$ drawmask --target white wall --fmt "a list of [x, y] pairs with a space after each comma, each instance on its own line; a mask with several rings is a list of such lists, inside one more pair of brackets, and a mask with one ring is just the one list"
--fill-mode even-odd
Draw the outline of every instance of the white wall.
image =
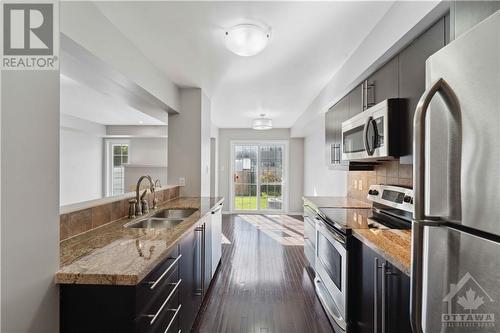
[[92, 133], [88, 133], [63, 127], [62, 126], [60, 136], [60, 206], [64, 205], [101, 198], [103, 193], [103, 138]]
[[[130, 191], [131, 187], [135, 188], [138, 178], [143, 175], [150, 175], [154, 181], [158, 178], [162, 185], [167, 185], [167, 153], [168, 147], [167, 138], [129, 138], [129, 152], [130, 156], [129, 161], [130, 167], [125, 167], [125, 185], [126, 191]], [[144, 165], [139, 167], [138, 165]]]
[[106, 125], [106, 136], [125, 136], [148, 137], [168, 137], [168, 125]]
[[211, 187], [210, 192], [211, 196], [219, 196], [219, 171], [218, 173], [219, 167], [219, 128], [212, 123], [210, 132], [211, 132], [210, 136], [211, 144], [210, 152], [211, 160], [210, 181]]
[[329, 170], [326, 165], [325, 142], [325, 137], [324, 114], [318, 114], [317, 118], [310, 124], [308, 135], [304, 138], [304, 195], [309, 196], [346, 196], [347, 171]]
[[158, 165], [167, 166], [167, 138], [130, 138], [129, 141], [130, 156], [129, 163], [132, 164], [146, 164], [160, 166]]
[[201, 167], [201, 176], [200, 195], [206, 197], [210, 196], [211, 162], [210, 164], [211, 155], [210, 151], [211, 147], [211, 142], [210, 142], [212, 126], [211, 121], [211, 102], [209, 98], [201, 91], [202, 96], [201, 103]]
[[60, 3], [60, 20], [61, 32], [101, 59], [132, 80], [175, 110], [180, 110], [179, 88], [147, 59], [136, 46], [111, 23], [93, 3], [83, 1], [75, 2], [69, 1]]
[[178, 114], [170, 114], [168, 120], [169, 127], [168, 150], [168, 178], [170, 185], [179, 184], [179, 177], [185, 178], [185, 186], [181, 187], [181, 196], [200, 196], [201, 192], [202, 179], [202, 140], [202, 133], [206, 132], [202, 130], [202, 103], [203, 95], [201, 89], [197, 88], [182, 88], [180, 91], [180, 98], [181, 112]]
[[54, 274], [59, 268], [59, 71], [2, 71], [1, 94], [1, 114], [2, 118], [1, 129], [1, 262], [1, 332], [6, 333], [32, 332], [37, 333], [53, 333], [59, 331], [59, 296], [58, 289], [54, 282]]
[[289, 140], [289, 179], [288, 183], [289, 193], [289, 199], [288, 212], [302, 212], [303, 178], [304, 172], [303, 167], [304, 163], [303, 148], [303, 140], [300, 138], [290, 140], [290, 129], [275, 129], [264, 131], [258, 131], [250, 129], [237, 129], [219, 128], [219, 137], [219, 195], [226, 198], [225, 211], [229, 211], [230, 207], [230, 190], [231, 150], [230, 140]]

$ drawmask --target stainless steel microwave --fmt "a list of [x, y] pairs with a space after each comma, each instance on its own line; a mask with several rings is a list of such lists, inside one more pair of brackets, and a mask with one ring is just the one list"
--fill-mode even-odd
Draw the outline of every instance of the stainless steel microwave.
[[347, 120], [342, 123], [342, 140], [341, 144], [343, 160], [358, 161], [365, 161], [386, 160], [398, 157], [399, 145], [400, 138], [399, 133], [400, 124], [399, 117], [399, 108], [400, 100], [396, 99], [387, 99]]

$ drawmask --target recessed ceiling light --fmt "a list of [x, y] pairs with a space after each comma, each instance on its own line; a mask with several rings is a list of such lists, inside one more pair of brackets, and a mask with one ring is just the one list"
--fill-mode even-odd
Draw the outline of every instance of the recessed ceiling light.
[[145, 123], [141, 120], [137, 122], [140, 124], [142, 124]]
[[256, 130], [267, 130], [272, 129], [272, 120], [268, 118], [265, 118], [265, 114], [260, 114], [260, 117], [262, 118], [257, 118], [253, 120], [253, 123], [252, 128]]
[[225, 31], [225, 39], [226, 47], [235, 54], [242, 56], [252, 56], [261, 52], [267, 45], [271, 36], [270, 30], [262, 26], [254, 24], [239, 24]]

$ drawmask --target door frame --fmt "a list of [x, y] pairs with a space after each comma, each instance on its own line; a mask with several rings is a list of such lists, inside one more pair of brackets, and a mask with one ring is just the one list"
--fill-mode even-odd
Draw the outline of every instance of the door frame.
[[[289, 196], [288, 192], [289, 184], [288, 178], [289, 170], [289, 140], [230, 140], [230, 163], [229, 184], [230, 188], [229, 195], [229, 199], [230, 213], [253, 214], [283, 214], [288, 211], [289, 203], [288, 204]], [[239, 144], [259, 145], [272, 144], [279, 144], [284, 146], [284, 152], [282, 176], [282, 190], [283, 204], [281, 210], [235, 210], [234, 203], [234, 178], [233, 180], [234, 172], [234, 146]], [[257, 179], [259, 179], [260, 171], [260, 149], [257, 158]], [[260, 184], [259, 182], [257, 185], [257, 198], [259, 198]], [[257, 201], [257, 206], [259, 206], [259, 201]]]

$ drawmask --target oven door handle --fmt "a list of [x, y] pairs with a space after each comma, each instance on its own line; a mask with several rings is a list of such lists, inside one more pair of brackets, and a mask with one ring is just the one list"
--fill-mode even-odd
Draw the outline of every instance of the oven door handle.
[[319, 217], [315, 217], [318, 222], [317, 224], [323, 231], [327, 232], [329, 237], [331, 237], [336, 241], [341, 244], [345, 246], [346, 242], [344, 239], [337, 235], [337, 233], [328, 229], [328, 228], [325, 224]]
[[345, 320], [340, 313], [340, 312], [333, 299], [329, 296], [327, 291], [323, 283], [320, 278], [314, 278], [314, 282], [317, 295], [321, 302], [324, 306], [324, 308], [330, 317], [333, 318], [337, 325], [344, 331], [346, 331], [347, 324]]

